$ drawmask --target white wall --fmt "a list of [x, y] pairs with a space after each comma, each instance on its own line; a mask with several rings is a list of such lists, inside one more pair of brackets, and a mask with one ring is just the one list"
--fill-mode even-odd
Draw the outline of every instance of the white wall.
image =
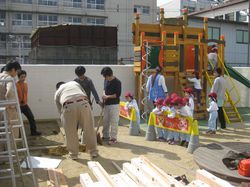
[[[62, 81], [69, 81], [75, 78], [74, 70], [77, 65], [23, 65], [23, 69], [27, 71], [27, 81], [29, 90], [28, 97], [28, 103], [32, 110], [34, 114], [36, 119], [55, 119], [59, 117], [54, 101], [55, 86], [57, 82]], [[114, 74], [117, 78], [121, 80], [122, 84], [122, 99], [124, 100], [123, 94], [128, 90], [133, 92], [134, 88], [133, 66], [110, 66], [113, 70]], [[101, 69], [105, 66], [86, 65], [86, 75], [92, 79], [100, 98], [102, 95], [104, 79], [100, 73]], [[94, 104], [94, 115], [100, 115], [100, 109], [99, 105]]]
[[[36, 119], [55, 119], [59, 117], [54, 101], [55, 86], [58, 81], [69, 81], [75, 79], [74, 70], [77, 65], [23, 65], [23, 69], [27, 71], [27, 81], [29, 89], [28, 98], [28, 103], [32, 110], [34, 114]], [[113, 70], [114, 74], [117, 78], [121, 80], [122, 84], [122, 93], [121, 100], [125, 100], [123, 96], [126, 91], [130, 91], [134, 92], [134, 80], [133, 65], [129, 65], [123, 66], [116, 65], [114, 66], [110, 66]], [[101, 98], [103, 88], [103, 78], [100, 74], [101, 70], [104, 66], [86, 65], [86, 75], [92, 79], [98, 93]], [[238, 106], [241, 107], [250, 107], [250, 89], [239, 83], [240, 82], [235, 81], [237, 89], [240, 91], [241, 100]], [[234, 68], [248, 78], [250, 77], [250, 68], [242, 68], [238, 67]], [[100, 107], [94, 103], [94, 115], [97, 116], [100, 114]], [[167, 81], [168, 88], [171, 93], [171, 84]]]

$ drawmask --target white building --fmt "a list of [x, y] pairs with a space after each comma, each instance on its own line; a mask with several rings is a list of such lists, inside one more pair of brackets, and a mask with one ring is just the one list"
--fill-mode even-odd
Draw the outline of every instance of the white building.
[[249, 5], [249, 0], [231, 0], [217, 6], [209, 7], [203, 10], [189, 14], [192, 15], [196, 15], [194, 16], [213, 18], [222, 20], [237, 21], [244, 22], [248, 22], [248, 18], [249, 19], [247, 15], [250, 12], [248, 11]]
[[157, 13], [156, 0], [76, 0], [0, 0], [0, 63], [5, 63], [7, 59], [23, 56], [22, 57], [24, 63], [28, 63], [28, 56], [31, 46], [29, 37], [33, 29], [34, 29], [40, 26], [44, 26], [60, 24], [78, 24], [95, 25], [114, 26], [118, 27], [118, 58], [129, 58], [133, 56], [133, 47], [132, 40], [131, 25], [134, 20], [134, 12], [141, 13], [141, 21], [147, 23], [152, 23], [156, 22]]
[[[248, 23], [225, 20], [219, 20], [211, 18], [209, 18], [208, 21], [208, 39], [212, 39], [219, 40], [221, 35], [224, 35], [225, 39], [225, 62], [229, 65], [236, 67], [239, 67], [248, 66], [247, 58], [248, 50]], [[201, 17], [192, 16], [188, 16], [188, 22], [189, 26], [202, 28], [203, 26], [203, 18]], [[212, 46], [212, 43], [208, 44]]]
[[165, 16], [166, 18], [171, 17], [179, 17], [181, 14], [181, 9], [186, 8], [187, 8], [189, 13], [194, 12], [202, 10], [208, 7], [211, 7], [211, 4], [214, 2], [211, 0], [166, 0], [166, 3], [162, 4], [160, 7], [160, 8], [164, 8], [165, 12]]

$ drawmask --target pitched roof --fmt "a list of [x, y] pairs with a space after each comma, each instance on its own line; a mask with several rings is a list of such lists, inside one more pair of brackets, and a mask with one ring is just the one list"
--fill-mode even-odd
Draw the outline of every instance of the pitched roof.
[[190, 13], [189, 15], [196, 15], [207, 12], [212, 11], [218, 9], [219, 9], [230, 6], [237, 4], [244, 3], [244, 2], [248, 2], [248, 0], [230, 0], [217, 6], [213, 7], [206, 8], [200, 11]]

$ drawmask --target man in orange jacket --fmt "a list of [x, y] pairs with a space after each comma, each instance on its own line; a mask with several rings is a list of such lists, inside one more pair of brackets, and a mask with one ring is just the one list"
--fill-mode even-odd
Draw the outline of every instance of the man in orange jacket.
[[31, 135], [33, 136], [37, 136], [41, 135], [41, 133], [37, 131], [36, 126], [36, 122], [34, 118], [34, 116], [32, 112], [27, 103], [28, 89], [27, 84], [25, 81], [27, 75], [26, 71], [22, 70], [20, 70], [17, 75], [18, 75], [18, 79], [19, 79], [16, 84], [18, 95], [19, 100], [20, 104], [21, 112], [25, 115], [29, 122], [30, 126]]

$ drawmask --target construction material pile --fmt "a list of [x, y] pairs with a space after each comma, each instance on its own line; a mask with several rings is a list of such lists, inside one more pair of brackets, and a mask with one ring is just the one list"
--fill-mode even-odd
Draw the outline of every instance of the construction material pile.
[[88, 166], [93, 173], [96, 178], [97, 178], [98, 182], [94, 182], [91, 178], [88, 173], [80, 174], [80, 182], [83, 187], [139, 187], [137, 186], [144, 187], [168, 187], [166, 186], [175, 187], [182, 187], [186, 186], [193, 187], [207, 187], [211, 186], [224, 187], [234, 187], [229, 183], [219, 178], [204, 170], [197, 170], [196, 175], [196, 179], [188, 184], [187, 185], [177, 180], [172, 176], [166, 173], [161, 169], [152, 163], [146, 158], [143, 156], [139, 156], [141, 157], [131, 159], [131, 163], [123, 163], [123, 169], [120, 170], [120, 173], [113, 175], [109, 175], [100, 164], [99, 162], [92, 161], [88, 162]]

